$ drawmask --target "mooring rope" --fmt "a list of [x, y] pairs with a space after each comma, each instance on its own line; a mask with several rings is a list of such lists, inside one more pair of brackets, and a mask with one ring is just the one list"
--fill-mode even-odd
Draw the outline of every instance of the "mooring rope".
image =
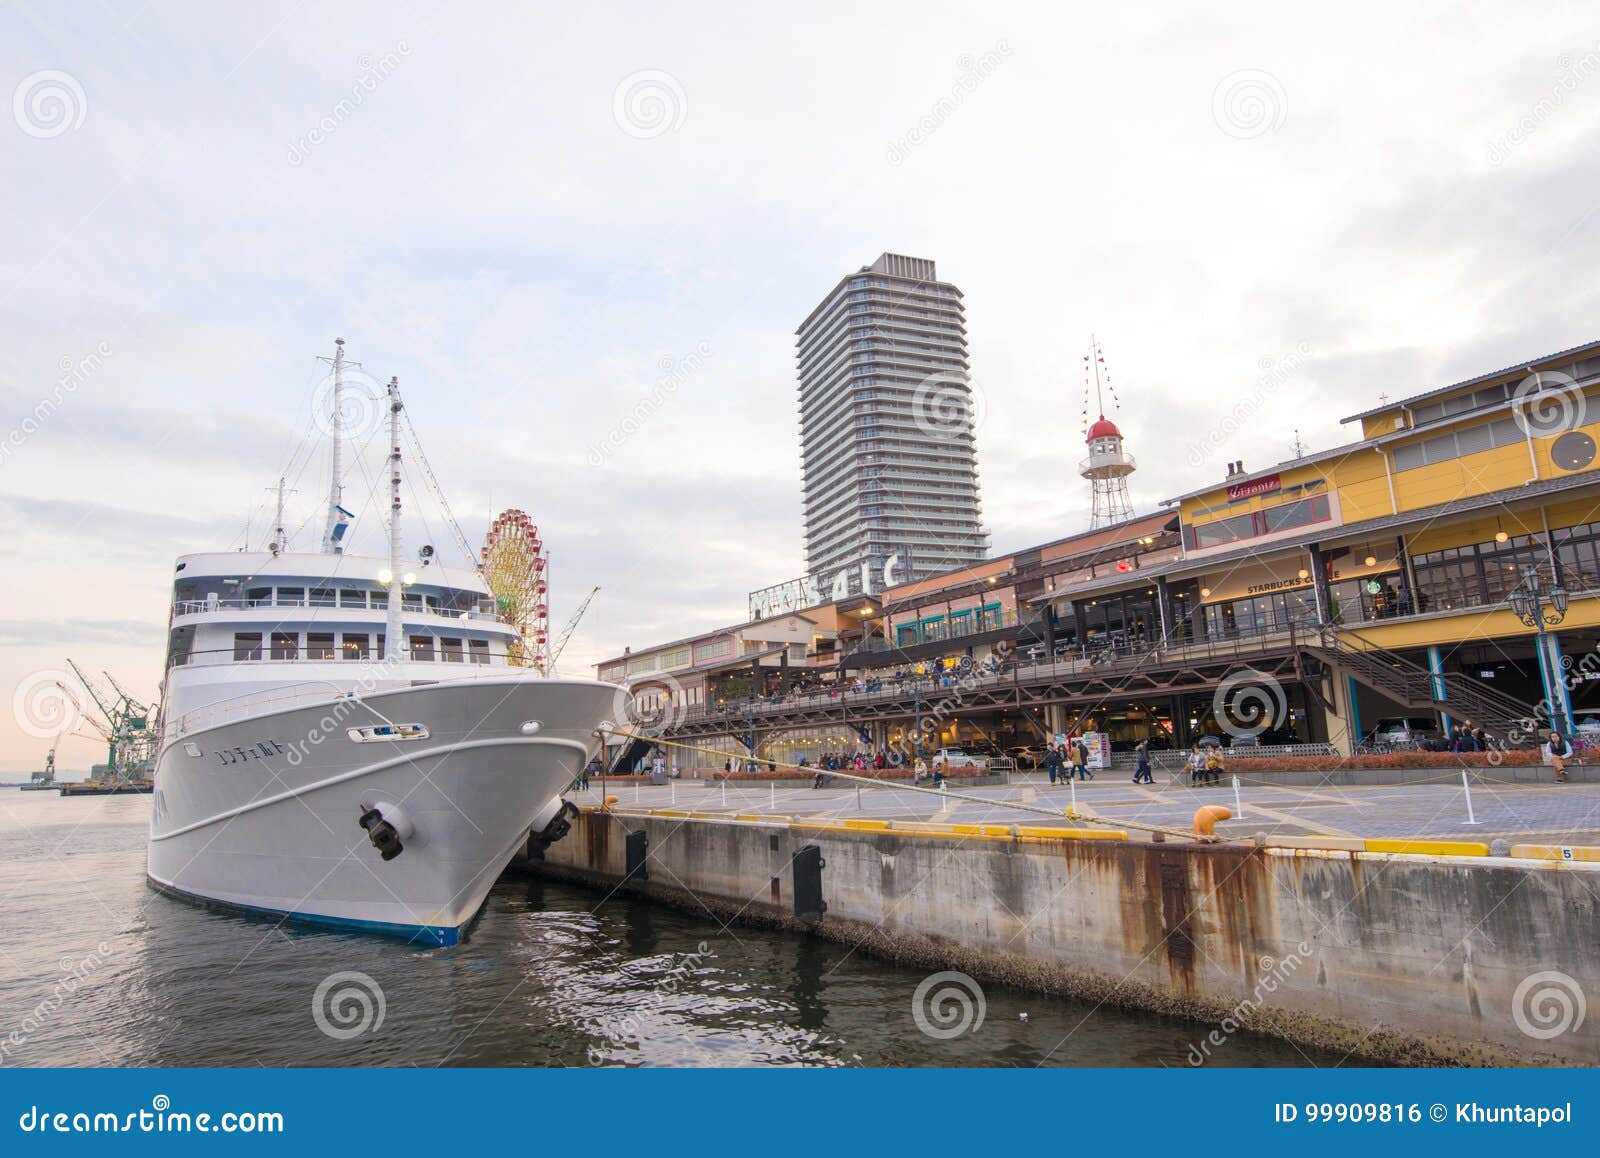
[[[946, 789], [923, 788], [919, 786], [767, 759], [767, 765], [796, 770], [807, 775], [822, 775], [874, 788], [923, 793], [945, 800], [951, 799], [1015, 809], [1060, 820], [1084, 821], [1110, 828], [1129, 828], [1202, 843], [1221, 843], [1230, 838], [1214, 835], [1201, 835], [1188, 830], [1140, 821], [1128, 821], [1103, 815], [1080, 806], [1060, 810], [1021, 802], [1001, 801]], [[608, 735], [627, 740], [644, 741], [660, 746], [680, 749], [743, 763], [752, 757], [696, 745], [602, 727], [595, 730], [597, 735]]]

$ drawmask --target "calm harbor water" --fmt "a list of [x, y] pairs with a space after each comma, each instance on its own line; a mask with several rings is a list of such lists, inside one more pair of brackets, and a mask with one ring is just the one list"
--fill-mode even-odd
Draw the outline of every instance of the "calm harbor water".
[[[0, 789], [0, 883], [8, 935], [0, 953], [0, 1053], [6, 1066], [386, 1065], [925, 1066], [1179, 1066], [1210, 1026], [1135, 1015], [985, 984], [986, 1015], [977, 1029], [951, 1041], [922, 1033], [912, 1014], [914, 994], [927, 971], [893, 966], [807, 937], [739, 928], [594, 890], [510, 877], [497, 886], [467, 944], [421, 951], [393, 940], [278, 928], [271, 923], [210, 912], [157, 894], [144, 885], [144, 855], [150, 798], [75, 798]], [[1212, 1065], [1331, 1065], [1340, 1058], [1240, 1034], [1216, 1051]]]

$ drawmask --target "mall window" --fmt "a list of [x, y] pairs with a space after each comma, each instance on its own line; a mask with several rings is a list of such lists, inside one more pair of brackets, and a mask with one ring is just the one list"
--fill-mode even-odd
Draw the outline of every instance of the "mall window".
[[1286, 632], [1293, 625], [1311, 625], [1317, 623], [1317, 610], [1314, 589], [1306, 587], [1212, 604], [1205, 607], [1207, 631], [1213, 638]]
[[236, 633], [234, 637], [234, 653], [233, 657], [235, 661], [253, 661], [262, 659], [262, 635], [259, 631], [252, 633]]
[[1600, 523], [1588, 523], [1555, 531], [1553, 535], [1561, 583], [1568, 591], [1573, 593], [1600, 589]]
[[1327, 521], [1331, 518], [1331, 506], [1327, 496], [1315, 496], [1202, 524], [1184, 526], [1184, 540], [1187, 548], [1193, 550], [1221, 546], [1267, 535], [1290, 531]]
[[1393, 467], [1396, 472], [1402, 472], [1455, 459], [1482, 451], [1525, 441], [1527, 436], [1514, 418], [1506, 417], [1493, 422], [1439, 435], [1428, 439], [1398, 447], [1393, 451]]

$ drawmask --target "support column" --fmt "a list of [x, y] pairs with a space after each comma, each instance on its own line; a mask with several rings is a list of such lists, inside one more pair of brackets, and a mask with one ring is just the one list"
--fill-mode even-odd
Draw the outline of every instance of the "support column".
[[1180, 750], [1188, 749], [1190, 743], [1189, 726], [1184, 698], [1181, 694], [1169, 697], [1169, 716], [1172, 722], [1174, 744]]
[[1336, 676], [1332, 682], [1333, 700], [1336, 716], [1328, 720], [1328, 741], [1340, 755], [1350, 755], [1361, 739], [1362, 727], [1357, 699], [1358, 691], [1354, 678], [1347, 676]]
[[[1447, 689], [1443, 674], [1441, 651], [1437, 645], [1430, 645], [1427, 649], [1429, 669], [1432, 674], [1432, 689], [1435, 700], [1447, 700]], [[1453, 719], [1447, 711], [1442, 716], [1442, 726], [1445, 737], [1449, 737], [1453, 730]]]
[[1396, 535], [1397, 558], [1401, 565], [1401, 580], [1406, 596], [1409, 614], [1419, 614], [1422, 610], [1417, 593], [1415, 571], [1404, 535]]
[[1543, 637], [1544, 652], [1541, 658], [1540, 668], [1552, 727], [1558, 727], [1570, 741], [1572, 731], [1572, 711], [1569, 691], [1562, 662], [1562, 653], [1557, 632], [1549, 631]]
[[1332, 622], [1330, 594], [1327, 579], [1327, 567], [1325, 557], [1319, 544], [1312, 544], [1307, 547], [1310, 558], [1318, 623], [1325, 625]]
[[1156, 581], [1158, 612], [1160, 618], [1161, 640], [1163, 646], [1171, 644], [1174, 625], [1174, 617], [1171, 606], [1169, 591], [1165, 576], [1159, 576]]

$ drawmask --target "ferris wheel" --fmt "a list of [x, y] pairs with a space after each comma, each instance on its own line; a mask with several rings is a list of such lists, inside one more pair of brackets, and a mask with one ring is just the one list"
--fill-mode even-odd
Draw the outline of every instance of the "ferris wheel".
[[510, 647], [508, 660], [513, 665], [534, 667], [546, 672], [549, 636], [547, 560], [537, 527], [523, 510], [507, 509], [492, 522], [481, 552], [481, 568], [495, 601], [500, 618], [517, 629], [521, 640]]

